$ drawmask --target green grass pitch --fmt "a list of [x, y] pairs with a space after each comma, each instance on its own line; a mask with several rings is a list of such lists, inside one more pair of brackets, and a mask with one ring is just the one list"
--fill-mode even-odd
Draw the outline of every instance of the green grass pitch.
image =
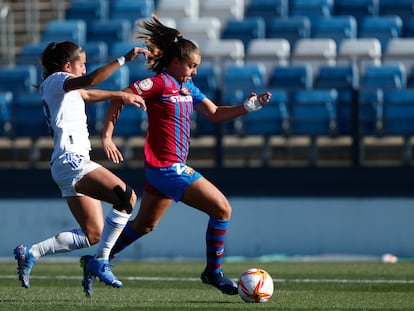
[[77, 262], [40, 260], [35, 266], [32, 272], [31, 289], [22, 288], [17, 278], [15, 261], [0, 262], [0, 310], [32, 310], [52, 311], [107, 310], [234, 310], [402, 310], [414, 310], [414, 261], [402, 261], [395, 264], [388, 264], [377, 262], [267, 262], [249, 261], [233, 263], [228, 262], [224, 263], [224, 272], [235, 280], [245, 269], [256, 267], [264, 268], [274, 278], [275, 290], [271, 299], [267, 303], [253, 304], [244, 303], [238, 296], [227, 296], [210, 286], [201, 283], [199, 276], [204, 266], [203, 262], [189, 261], [156, 262], [143, 261], [133, 262], [121, 261], [115, 262], [114, 272], [124, 283], [123, 288], [115, 289], [98, 282], [94, 287], [94, 296], [90, 299], [83, 294], [81, 286], [82, 271]]

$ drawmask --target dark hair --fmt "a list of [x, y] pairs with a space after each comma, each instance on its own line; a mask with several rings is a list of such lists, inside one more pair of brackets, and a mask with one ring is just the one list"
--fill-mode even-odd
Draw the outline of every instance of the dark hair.
[[200, 53], [199, 49], [195, 43], [182, 37], [182, 34], [176, 29], [168, 27], [162, 24], [155, 15], [152, 15], [152, 20], [142, 21], [139, 26], [144, 28], [138, 32], [137, 39], [144, 39], [147, 47], [151, 54], [148, 58], [147, 67], [158, 74], [162, 72], [174, 57], [178, 58], [180, 60], [185, 60], [189, 58], [192, 53]]
[[62, 71], [63, 65], [68, 61], [72, 63], [80, 58], [79, 54], [84, 51], [81, 46], [69, 41], [65, 41], [61, 42], [53, 42], [48, 45], [43, 52], [41, 56], [41, 63], [43, 70], [43, 79], [56, 72]]

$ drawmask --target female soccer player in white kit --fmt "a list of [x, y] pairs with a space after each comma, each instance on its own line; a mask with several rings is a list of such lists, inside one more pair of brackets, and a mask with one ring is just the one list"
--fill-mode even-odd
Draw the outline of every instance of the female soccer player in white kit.
[[[89, 153], [91, 149], [84, 103], [102, 101], [110, 99], [132, 104], [138, 107], [146, 107], [143, 100], [139, 95], [118, 91], [108, 91], [93, 89], [85, 89], [101, 83], [127, 61], [132, 61], [142, 52], [146, 57], [148, 50], [141, 48], [134, 48], [123, 56], [86, 75], [86, 52], [78, 45], [69, 41], [51, 43], [45, 48], [41, 58], [44, 75], [39, 89], [44, 105], [44, 111], [47, 123], [54, 142], [54, 148], [51, 158], [51, 174], [67, 203], [80, 228], [60, 232], [54, 236], [32, 245], [20, 245], [13, 249], [18, 266], [18, 275], [23, 287], [30, 288], [30, 273], [35, 262], [41, 257], [51, 254], [69, 252], [73, 250], [89, 247], [99, 242], [95, 255], [88, 262], [89, 269], [104, 282], [115, 287], [119, 287], [123, 285], [113, 274], [108, 263], [109, 252], [129, 218], [137, 199], [134, 191], [121, 179], [99, 164], [90, 160]], [[101, 200], [113, 204], [113, 208], [104, 220]]]

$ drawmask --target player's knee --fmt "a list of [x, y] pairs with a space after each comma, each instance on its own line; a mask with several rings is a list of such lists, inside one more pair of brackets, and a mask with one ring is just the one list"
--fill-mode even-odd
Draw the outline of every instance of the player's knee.
[[136, 203], [137, 197], [135, 191], [127, 185], [125, 191], [118, 185], [116, 186], [115, 186], [113, 190], [118, 197], [119, 199], [119, 203], [114, 205], [114, 209], [118, 210], [119, 211], [126, 211], [126, 213], [131, 214], [134, 207]]
[[209, 215], [212, 217], [218, 219], [225, 220], [229, 220], [231, 217], [232, 210], [231, 205], [227, 202], [223, 202], [222, 204], [218, 205], [218, 207], [219, 208], [215, 209], [214, 215]]

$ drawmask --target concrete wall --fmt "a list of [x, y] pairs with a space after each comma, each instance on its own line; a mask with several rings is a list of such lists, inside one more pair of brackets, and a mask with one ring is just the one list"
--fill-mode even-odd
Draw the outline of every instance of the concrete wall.
[[[226, 259], [235, 256], [256, 257], [275, 254], [298, 255], [317, 255], [321, 254], [378, 255], [389, 252], [401, 257], [414, 257], [414, 228], [413, 224], [414, 214], [414, 199], [396, 198], [283, 198], [261, 197], [254, 198], [232, 197], [233, 215], [226, 243]], [[27, 244], [37, 242], [57, 233], [63, 229], [78, 227], [63, 199], [34, 199], [30, 200], [6, 199], [0, 201], [0, 257], [12, 257], [12, 251], [15, 246], [21, 243]], [[172, 205], [154, 232], [138, 241], [124, 251], [120, 258], [203, 258], [205, 251], [204, 237], [207, 220], [207, 216], [180, 203]], [[72, 252], [69, 256], [77, 256], [87, 253], [92, 253], [93, 249]], [[106, 211], [111, 207], [104, 205]]]

